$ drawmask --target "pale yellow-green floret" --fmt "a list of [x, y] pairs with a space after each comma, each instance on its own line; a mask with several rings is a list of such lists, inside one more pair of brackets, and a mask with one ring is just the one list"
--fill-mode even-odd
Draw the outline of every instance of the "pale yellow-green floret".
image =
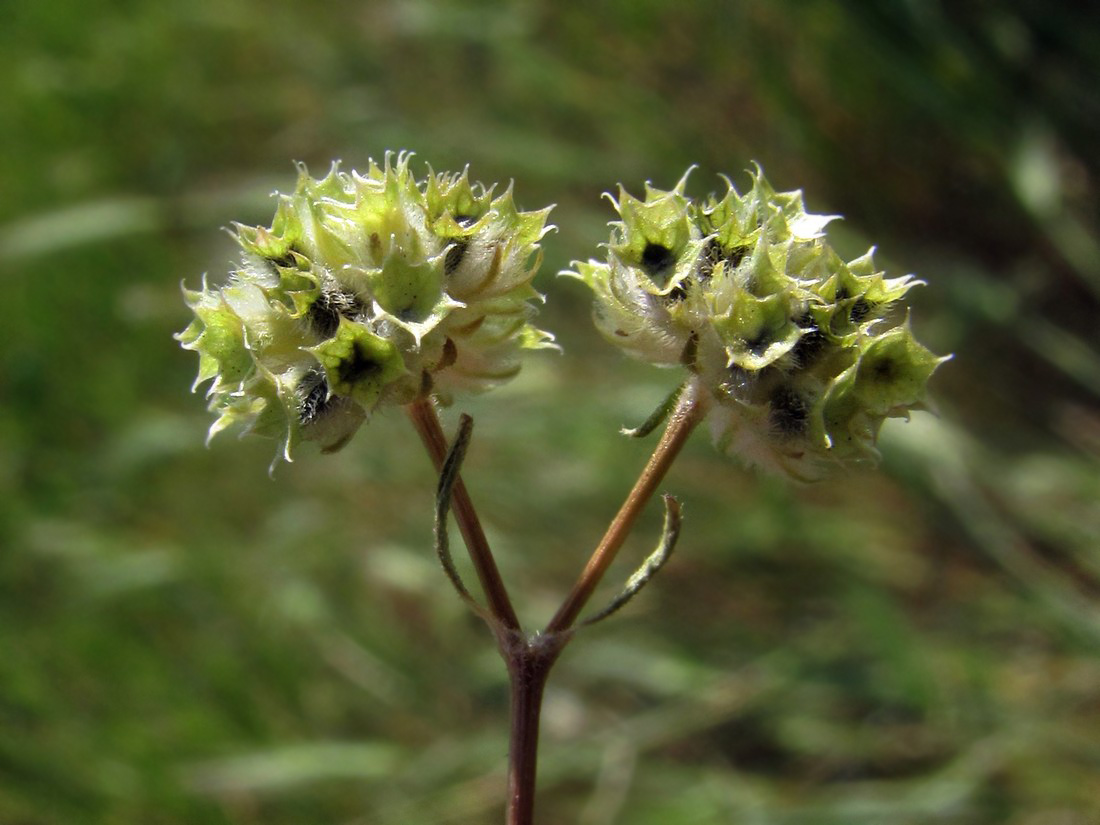
[[539, 295], [530, 284], [541, 262], [540, 239], [546, 234], [549, 209], [522, 213], [514, 205], [511, 188], [498, 195], [462, 174], [429, 174], [419, 182], [409, 170], [410, 155], [387, 156], [381, 166], [372, 161], [365, 173], [342, 172], [336, 163], [324, 178], [314, 179], [301, 167], [294, 193], [279, 195], [272, 226], [234, 226], [244, 258], [224, 287], [183, 291], [196, 318], [177, 337], [183, 347], [199, 353], [197, 386], [208, 381], [209, 408], [216, 416], [210, 436], [238, 423], [247, 432], [278, 438], [282, 459], [302, 440], [317, 441], [325, 452], [341, 448], [374, 409], [388, 405], [402, 405], [430, 395], [447, 405], [457, 393], [487, 390], [518, 373], [522, 350], [553, 347], [553, 337], [531, 325]]
[[935, 356], [912, 337], [901, 301], [917, 281], [910, 276], [889, 279], [875, 267], [871, 251], [853, 261], [844, 262], [825, 240], [826, 225], [836, 217], [806, 213], [800, 191], [776, 193], [756, 167], [750, 189], [741, 195], [728, 180], [726, 194], [697, 203], [685, 195], [686, 176], [669, 192], [648, 185], [641, 200], [622, 190], [612, 201], [618, 212], [605, 261], [576, 262], [567, 274], [581, 279], [595, 294], [594, 321], [604, 337], [633, 357], [662, 366], [684, 366], [703, 390], [716, 443], [747, 462], [800, 479], [816, 478], [830, 465], [875, 460], [877, 434], [886, 417], [903, 416], [924, 405], [928, 378], [945, 358]]

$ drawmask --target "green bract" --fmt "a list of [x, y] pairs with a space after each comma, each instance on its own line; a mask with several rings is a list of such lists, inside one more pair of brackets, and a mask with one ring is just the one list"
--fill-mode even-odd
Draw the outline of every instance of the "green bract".
[[757, 166], [750, 191], [740, 195], [728, 180], [726, 194], [697, 204], [684, 194], [687, 175], [669, 192], [647, 186], [642, 200], [622, 190], [613, 202], [621, 218], [613, 227], [606, 262], [574, 262], [575, 271], [564, 273], [579, 278], [595, 292], [595, 323], [603, 335], [630, 355], [663, 366], [685, 365], [707, 394], [712, 429], [718, 444], [748, 462], [804, 480], [818, 476], [829, 464], [876, 460], [875, 440], [883, 420], [923, 406], [928, 378], [944, 358], [935, 356], [913, 338], [900, 302], [916, 282], [911, 276], [889, 279], [875, 269], [871, 252], [845, 263], [824, 240], [825, 227], [834, 217], [806, 213], [800, 192], [775, 193]]
[[426, 181], [417, 182], [408, 169], [410, 155], [387, 156], [381, 168], [372, 161], [366, 173], [342, 173], [336, 164], [323, 179], [312, 179], [302, 167], [294, 194], [280, 196], [271, 228], [235, 225], [235, 235], [245, 255], [225, 287], [183, 291], [196, 319], [177, 337], [183, 347], [199, 353], [197, 385], [209, 381], [210, 410], [217, 415], [210, 436], [239, 421], [247, 431], [279, 438], [284, 459], [300, 440], [317, 441], [325, 452], [341, 448], [371, 412], [384, 405], [403, 405], [430, 394], [447, 404], [456, 392], [484, 390], [517, 374], [521, 349], [552, 347], [553, 337], [530, 324], [537, 295], [530, 283], [542, 259], [538, 243], [547, 231], [548, 210], [517, 212], [510, 189], [498, 195], [461, 175], [428, 173]]

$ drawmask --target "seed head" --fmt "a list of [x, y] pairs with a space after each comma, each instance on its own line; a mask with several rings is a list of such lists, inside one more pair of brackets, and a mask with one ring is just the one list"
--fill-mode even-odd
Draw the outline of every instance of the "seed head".
[[177, 337], [183, 347], [200, 354], [196, 387], [209, 380], [209, 408], [217, 416], [209, 436], [239, 422], [245, 431], [279, 439], [279, 457], [289, 461], [292, 448], [301, 440], [317, 441], [326, 453], [343, 447], [371, 412], [386, 405], [403, 405], [430, 394], [447, 405], [457, 392], [482, 391], [511, 378], [519, 371], [521, 350], [553, 347], [553, 337], [530, 324], [539, 295], [530, 284], [542, 260], [538, 242], [546, 234], [549, 209], [523, 213], [514, 206], [511, 188], [494, 197], [493, 189], [470, 183], [467, 174], [435, 174], [429, 167], [426, 179], [418, 182], [409, 170], [410, 154], [386, 155], [382, 167], [371, 161], [366, 173], [343, 173], [335, 163], [325, 178], [313, 179], [302, 166], [294, 193], [280, 195], [271, 227], [235, 225], [233, 233], [244, 254], [224, 287], [183, 291], [196, 318]]
[[642, 200], [622, 190], [611, 199], [622, 220], [613, 223], [605, 261], [574, 262], [575, 271], [563, 273], [583, 280], [595, 293], [594, 320], [602, 335], [631, 356], [665, 367], [686, 366], [707, 391], [712, 430], [718, 445], [748, 462], [801, 479], [817, 478], [828, 465], [877, 460], [875, 441], [884, 418], [905, 415], [924, 404], [927, 380], [945, 358], [935, 356], [913, 338], [902, 302], [909, 289], [920, 282], [909, 276], [889, 278], [875, 268], [872, 251], [845, 263], [825, 240], [825, 226], [836, 217], [806, 213], [800, 191], [776, 193], [756, 166], [749, 191], [741, 195], [728, 180], [725, 195], [697, 203], [685, 196], [686, 174], [670, 192], [647, 185]]

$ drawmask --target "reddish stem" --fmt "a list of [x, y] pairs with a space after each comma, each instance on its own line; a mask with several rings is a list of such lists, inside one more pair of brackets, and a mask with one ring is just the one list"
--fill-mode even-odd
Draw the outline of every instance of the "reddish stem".
[[621, 548], [639, 516], [696, 426], [702, 421], [705, 413], [702, 393], [693, 380], [685, 388], [651, 457], [566, 599], [546, 628], [546, 634], [556, 634], [567, 630], [572, 626]]
[[529, 639], [517, 634], [499, 638], [500, 648], [507, 664], [510, 682], [511, 706], [511, 720], [506, 825], [533, 825], [541, 706], [545, 687], [551, 668], [569, 638], [569, 634], [550, 636], [538, 634]]

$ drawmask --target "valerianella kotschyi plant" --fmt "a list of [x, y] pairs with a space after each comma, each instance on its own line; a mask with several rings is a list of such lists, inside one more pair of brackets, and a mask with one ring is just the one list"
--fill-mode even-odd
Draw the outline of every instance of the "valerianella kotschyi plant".
[[[404, 408], [440, 474], [435, 513], [437, 553], [454, 587], [493, 630], [510, 675], [512, 695], [507, 822], [511, 825], [532, 823], [540, 700], [550, 669], [578, 628], [608, 616], [638, 592], [668, 559], [680, 530], [679, 507], [668, 495], [662, 540], [614, 600], [580, 625], [578, 617], [694, 427], [708, 418], [717, 445], [746, 462], [802, 481], [817, 478], [833, 467], [876, 461], [875, 441], [884, 420], [924, 407], [927, 381], [943, 359], [916, 342], [909, 328], [904, 296], [918, 281], [877, 272], [870, 254], [844, 262], [825, 240], [828, 217], [806, 213], [799, 192], [776, 193], [756, 168], [750, 189], [696, 202], [685, 194], [686, 175], [670, 192], [647, 186], [642, 200], [622, 191], [612, 201], [619, 214], [603, 261], [577, 262], [573, 271], [595, 294], [595, 322], [604, 336], [631, 356], [684, 372], [679, 389], [632, 435], [643, 436], [667, 419], [663, 435], [627, 497], [554, 617], [541, 632], [524, 633], [458, 471], [472, 427], [466, 415], [450, 448], [435, 411], [465, 391], [485, 391], [517, 374], [523, 350], [553, 347], [552, 337], [531, 324], [537, 294], [530, 285], [539, 265], [549, 209], [526, 212], [516, 209], [510, 187], [501, 194], [469, 181], [467, 173], [413, 175], [405, 153], [358, 173], [333, 169], [320, 180], [301, 170], [295, 192], [280, 196], [271, 227], [235, 226], [243, 260], [223, 287], [184, 292], [196, 318], [177, 338], [200, 357], [197, 386], [207, 383], [213, 435], [232, 425], [278, 439], [278, 458], [288, 459], [299, 441], [315, 441], [325, 453], [343, 447], [374, 410], [387, 405]], [[450, 559], [445, 523], [452, 504], [485, 597], [484, 607], [470, 594]]]

